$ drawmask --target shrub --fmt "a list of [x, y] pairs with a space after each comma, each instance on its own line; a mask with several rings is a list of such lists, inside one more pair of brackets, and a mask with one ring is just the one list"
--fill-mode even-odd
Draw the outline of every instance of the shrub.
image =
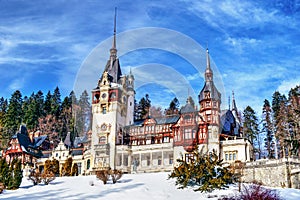
[[8, 177], [10, 177], [9, 166], [6, 161], [5, 158], [1, 158], [3, 159], [0, 159], [0, 182], [3, 183], [3, 184], [5, 188], [8, 184], [10, 178]]
[[117, 169], [113, 170], [109, 170], [111, 171], [109, 172], [112, 178], [113, 183], [114, 185], [117, 181], [118, 180], [122, 177], [123, 173], [121, 170], [115, 170]]
[[107, 182], [109, 178], [110, 175], [109, 170], [98, 170], [100, 171], [96, 171], [96, 177], [102, 181], [104, 183], [102, 184], [107, 184]]
[[5, 188], [4, 184], [0, 182], [0, 195], [2, 193]]
[[51, 181], [55, 180], [55, 174], [51, 171], [44, 171], [41, 175], [41, 181], [46, 185], [48, 185]]
[[78, 176], [78, 164], [76, 163], [74, 163], [72, 167], [71, 176]]
[[30, 173], [28, 179], [29, 180], [33, 182], [33, 185], [36, 185], [40, 183], [41, 181], [41, 175], [38, 169], [33, 169]]
[[69, 157], [65, 162], [62, 169], [61, 175], [64, 176], [71, 176], [72, 165], [73, 159], [72, 161], [72, 157]]
[[173, 172], [169, 176], [169, 178], [176, 178], [176, 185], [179, 185], [179, 189], [182, 189], [188, 186], [197, 186], [199, 187], [193, 191], [209, 192], [215, 189], [219, 189], [226, 188], [228, 184], [232, 183], [234, 180], [234, 176], [229, 167], [222, 167], [222, 160], [219, 160], [217, 155], [214, 151], [210, 154], [205, 154], [200, 151], [200, 153], [197, 148], [193, 152], [193, 159], [189, 162], [183, 159], [183, 156], [181, 159], [177, 159], [177, 162], [180, 162], [178, 167], [175, 166]]
[[5, 176], [9, 176], [8, 179], [9, 179], [8, 182], [7, 189], [11, 190], [18, 189], [22, 181], [23, 176], [22, 171], [22, 167], [21, 160], [20, 160], [16, 158], [11, 162], [9, 170], [9, 173]]
[[281, 200], [280, 196], [279, 195], [276, 190], [269, 189], [264, 187], [263, 188], [261, 184], [252, 184], [248, 186], [244, 186], [243, 189], [239, 195], [230, 197], [224, 197], [218, 200], [241, 200], [239, 199], [246, 200]]

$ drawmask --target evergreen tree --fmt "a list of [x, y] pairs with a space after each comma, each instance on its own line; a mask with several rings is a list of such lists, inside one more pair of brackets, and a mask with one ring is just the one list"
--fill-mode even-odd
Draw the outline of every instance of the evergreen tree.
[[18, 189], [22, 181], [23, 176], [22, 173], [21, 160], [20, 160], [16, 158], [11, 162], [9, 169], [9, 171], [7, 175], [9, 180], [8, 181], [7, 189], [11, 190]]
[[61, 96], [60, 91], [58, 87], [56, 87], [51, 98], [51, 114], [55, 116], [58, 119], [60, 115], [61, 109]]
[[149, 112], [151, 105], [151, 101], [148, 94], [146, 94], [144, 98], [143, 96], [136, 107], [135, 114], [136, 120], [145, 119], [149, 116]]
[[21, 124], [23, 115], [22, 110], [22, 96], [20, 91], [18, 90], [12, 94], [12, 95], [9, 101], [9, 104], [7, 112], [5, 118], [5, 126], [7, 129], [9, 138], [11, 138], [12, 135], [16, 133], [18, 129]]
[[265, 98], [264, 102], [262, 114], [262, 122], [263, 126], [262, 131], [266, 133], [265, 142], [265, 147], [267, 151], [267, 157], [270, 158], [274, 158], [274, 138], [273, 129], [272, 116], [272, 112], [270, 102], [266, 99]]
[[[243, 125], [244, 129], [244, 133], [246, 137], [247, 137], [254, 149], [253, 152], [253, 158], [255, 158], [255, 152], [258, 152], [259, 158], [260, 160], [261, 156], [261, 153], [259, 136], [258, 121], [255, 111], [249, 106], [247, 106], [243, 113], [244, 119]], [[258, 148], [255, 148], [255, 142], [257, 142]]]
[[3, 183], [5, 187], [8, 185], [9, 181], [9, 166], [6, 161], [5, 158], [0, 158], [0, 182]]
[[51, 114], [51, 102], [52, 96], [50, 91], [49, 90], [45, 98], [44, 107], [44, 111], [45, 115], [47, 115]]
[[[276, 140], [275, 143], [276, 148], [275, 149], [276, 154], [275, 157], [278, 157], [278, 152], [281, 152], [279, 156], [280, 157], [284, 156], [283, 155], [284, 140], [282, 137], [284, 135], [283, 131], [284, 129], [279, 121], [282, 121], [284, 119], [280, 119], [279, 113], [280, 111], [282, 112], [281, 115], [283, 115], [286, 110], [285, 106], [287, 101], [286, 97], [285, 96], [280, 94], [281, 93], [277, 91], [273, 94], [272, 98], [272, 102], [273, 120], [273, 124], [275, 135]], [[280, 108], [281, 108], [285, 109], [281, 111]]]
[[25, 98], [24, 96], [23, 108], [24, 118], [23, 116], [23, 121], [26, 125], [26, 126], [30, 131], [34, 131], [37, 129], [38, 125], [38, 120], [40, 116], [39, 106], [37, 101], [36, 96], [33, 92], [32, 94], [29, 98]]
[[65, 138], [65, 133], [68, 133], [73, 131], [72, 122], [72, 110], [71, 105], [72, 107], [71, 101], [69, 97], [65, 97], [62, 103], [61, 110], [60, 119], [62, 123], [62, 128], [61, 132], [63, 133], [62, 136], [62, 138]]
[[177, 159], [179, 166], [174, 168], [173, 172], [169, 176], [169, 178], [176, 178], [176, 182], [175, 184], [179, 186], [179, 189], [182, 189], [188, 186], [195, 186], [199, 187], [194, 191], [209, 192], [215, 189], [219, 189], [227, 187], [227, 185], [234, 181], [233, 173], [229, 169], [229, 167], [222, 167], [222, 160], [220, 160], [215, 152], [209, 154], [205, 154], [201, 151], [199, 152], [197, 148], [193, 152], [194, 158], [189, 162], [183, 159], [183, 156], [181, 159]]
[[8, 141], [9, 138], [8, 137], [5, 126], [5, 119], [7, 111], [8, 105], [8, 104], [7, 100], [2, 97], [0, 99], [0, 150], [6, 148]]
[[86, 90], [84, 90], [79, 99], [78, 106], [78, 107], [75, 118], [76, 118], [76, 130], [80, 136], [84, 135], [91, 127], [91, 107], [89, 98], [88, 94]]
[[16, 161], [14, 162], [13, 171], [13, 175], [14, 179], [13, 184], [13, 189], [15, 189], [19, 188], [19, 187], [21, 184], [23, 176], [22, 167], [21, 160], [19, 159], [15, 159]]
[[38, 117], [40, 117], [45, 116], [44, 105], [44, 96], [42, 91], [40, 90], [35, 94], [35, 98], [36, 104], [35, 111]]
[[300, 156], [300, 122], [300, 86], [296, 86], [296, 87], [291, 89], [289, 92], [289, 97], [288, 112], [288, 116], [289, 128], [290, 138], [287, 138], [288, 143], [289, 141], [290, 149], [290, 154], [294, 156]]
[[280, 148], [280, 157], [286, 157], [288, 154], [288, 149], [287, 138], [290, 138], [289, 131], [288, 116], [287, 103], [288, 102], [283, 100], [280, 104], [280, 108], [278, 113], [277, 118], [276, 130], [275, 135], [279, 142]]
[[73, 104], [77, 105], [78, 104], [76, 95], [74, 91], [71, 91], [69, 95], [69, 97], [72, 103]]
[[285, 96], [280, 94], [281, 93], [277, 91], [275, 92], [274, 93], [272, 97], [272, 107], [273, 115], [275, 120], [275, 124], [279, 123], [278, 122], [278, 114], [280, 110], [280, 105], [282, 101], [286, 101], [286, 97]]
[[177, 98], [175, 96], [174, 99], [170, 102], [169, 106], [170, 107], [166, 109], [165, 112], [166, 115], [170, 115], [177, 114], [178, 112], [179, 106], [180, 104]]

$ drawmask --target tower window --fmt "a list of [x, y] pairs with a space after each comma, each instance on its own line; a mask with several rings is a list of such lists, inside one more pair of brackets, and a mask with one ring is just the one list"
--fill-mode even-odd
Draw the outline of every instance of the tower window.
[[103, 136], [99, 138], [99, 144], [105, 144], [106, 142], [106, 137]]
[[106, 106], [103, 106], [102, 109], [102, 114], [106, 114], [107, 110], [106, 111]]
[[206, 107], [209, 107], [210, 106], [210, 102], [208, 101], [206, 101]]

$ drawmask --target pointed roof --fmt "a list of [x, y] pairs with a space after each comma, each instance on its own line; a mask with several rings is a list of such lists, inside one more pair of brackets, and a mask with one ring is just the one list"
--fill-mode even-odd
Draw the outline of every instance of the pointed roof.
[[234, 95], [234, 91], [232, 91], [232, 109], [231, 109], [233, 113], [233, 114], [236, 119], [238, 123], [241, 123], [241, 118], [240, 120], [239, 112], [237, 108], [235, 99]]
[[210, 98], [217, 101], [221, 101], [221, 93], [219, 92], [214, 84], [213, 77], [213, 72], [210, 65], [210, 58], [208, 48], [206, 51], [206, 62], [205, 79], [205, 84], [199, 95], [199, 102], [205, 98], [205, 94], [206, 92], [210, 92]]
[[[104, 72], [108, 72], [108, 73], [110, 77], [110, 81], [114, 83], [118, 83], [119, 80], [122, 75], [119, 60], [117, 57], [116, 39], [116, 18], [117, 8], [115, 8], [114, 25], [114, 32], [112, 44], [112, 48], [110, 50], [110, 57], [105, 67]], [[103, 75], [102, 74], [101, 81], [103, 77]]]
[[206, 52], [206, 65], [205, 76], [205, 80], [206, 82], [211, 81], [213, 81], [213, 71], [211, 69], [210, 64], [210, 60], [209, 51], [207, 47]]
[[196, 110], [193, 106], [191, 102], [191, 98], [190, 96], [187, 98], [186, 105], [181, 108], [180, 113], [189, 113], [196, 112]]
[[232, 91], [232, 110], [238, 111], [237, 108], [234, 95], [234, 91]]

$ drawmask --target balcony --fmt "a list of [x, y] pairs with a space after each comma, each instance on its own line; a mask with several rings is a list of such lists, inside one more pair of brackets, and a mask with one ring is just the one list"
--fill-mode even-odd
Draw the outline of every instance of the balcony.
[[110, 145], [108, 144], [96, 144], [98, 145], [94, 145], [94, 150], [102, 154], [106, 154], [109, 155], [110, 147]]

